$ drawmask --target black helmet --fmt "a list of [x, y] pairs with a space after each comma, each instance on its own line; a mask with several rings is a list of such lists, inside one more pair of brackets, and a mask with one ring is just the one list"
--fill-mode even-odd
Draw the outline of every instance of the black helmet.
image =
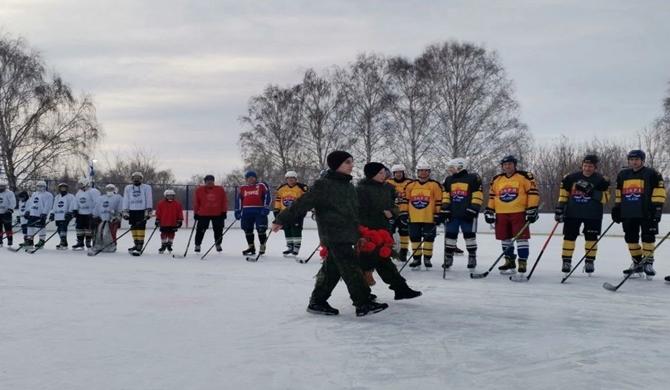
[[505, 156], [500, 162], [501, 165], [505, 163], [511, 162], [512, 163], [516, 166], [518, 162], [518, 161], [515, 156], [511, 155], [507, 155], [509, 156]]
[[640, 150], [630, 150], [627, 155], [627, 159], [635, 158], [639, 158], [640, 160], [645, 161], [646, 159], [646, 155], [644, 151]]
[[28, 200], [29, 196], [27, 192], [26, 191], [22, 191], [17, 194], [18, 198], [24, 200], [24, 201]]
[[597, 166], [599, 162], [599, 159], [597, 155], [593, 154], [589, 154], [585, 155], [582, 161], [582, 163], [588, 163]]

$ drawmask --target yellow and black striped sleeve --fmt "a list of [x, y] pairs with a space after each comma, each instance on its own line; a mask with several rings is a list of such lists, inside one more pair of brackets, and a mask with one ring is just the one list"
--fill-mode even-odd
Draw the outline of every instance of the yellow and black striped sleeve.
[[609, 180], [605, 177], [603, 177], [600, 184], [599, 188], [598, 188], [601, 193], [601, 197], [600, 200], [603, 205], [605, 205], [609, 202], [610, 198], [610, 194], [609, 190], [610, 184]]
[[570, 195], [571, 188], [571, 184], [569, 180], [569, 175], [565, 175], [560, 184], [558, 201], [559, 205], [564, 205], [568, 203]]
[[448, 209], [451, 204], [450, 186], [449, 181], [450, 180], [445, 180], [443, 185], [442, 204], [442, 208], [444, 209]]
[[616, 183], [615, 198], [615, 204], [618, 205], [621, 203], [622, 192], [623, 184], [623, 178], [620, 172], [617, 177]]
[[473, 183], [473, 189], [471, 201], [471, 205], [478, 210], [480, 210], [483, 203], [483, 193], [482, 182], [481, 178], [476, 174]]
[[662, 175], [656, 171], [654, 181], [655, 182], [653, 187], [651, 200], [653, 204], [657, 205], [661, 205], [661, 206], [665, 204], [666, 196], [666, 190], [664, 185], [664, 181]]
[[273, 210], [275, 211], [279, 211], [282, 210], [282, 198], [281, 200], [282, 194], [281, 196], [282, 191], [281, 190], [284, 185], [280, 185], [276, 190], [276, 195], [275, 197]]
[[540, 201], [540, 197], [538, 189], [532, 173], [528, 172], [527, 171], [526, 176], [528, 182], [527, 185], [527, 203], [526, 208], [538, 208]]

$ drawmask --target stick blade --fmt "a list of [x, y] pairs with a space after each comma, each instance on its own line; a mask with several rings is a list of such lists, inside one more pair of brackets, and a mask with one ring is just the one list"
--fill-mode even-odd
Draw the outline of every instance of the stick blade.
[[511, 281], [518, 282], [528, 282], [528, 278], [525, 275], [521, 274], [517, 274], [509, 276], [509, 280]]
[[246, 261], [251, 262], [257, 262], [258, 258], [255, 256], [246, 256], [245, 259]]
[[615, 292], [617, 291], [617, 287], [608, 282], [606, 282], [603, 284], [603, 288], [610, 291]]
[[471, 273], [470, 276], [473, 279], [480, 279], [484, 278], [488, 276], [489, 272], [487, 271], [488, 272], [480, 273]]

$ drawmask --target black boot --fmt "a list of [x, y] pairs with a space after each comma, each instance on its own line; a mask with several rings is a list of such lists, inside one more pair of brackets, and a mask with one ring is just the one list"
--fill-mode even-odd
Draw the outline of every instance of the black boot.
[[256, 251], [255, 250], [255, 246], [253, 245], [249, 245], [249, 247], [241, 253], [244, 255], [255, 255]]
[[411, 263], [409, 265], [410, 268], [416, 268], [421, 266], [421, 257], [415, 257]]
[[561, 272], [565, 273], [569, 273], [571, 270], [571, 258], [564, 257], [562, 260], [563, 260], [562, 265]]
[[395, 293], [394, 300], [410, 299], [418, 297], [422, 295], [423, 294], [419, 291], [413, 290], [405, 283], [404, 284], [396, 288], [392, 288], [392, 291], [393, 289]]
[[165, 254], [164, 253], [166, 249], [166, 243], [162, 243], [162, 244], [158, 251], [160, 255], [161, 254]]
[[400, 249], [398, 257], [398, 261], [405, 262], [407, 261], [408, 253], [408, 249], [406, 248], [402, 248], [404, 249]]
[[585, 261], [584, 271], [588, 274], [590, 274], [594, 272], [595, 271], [594, 262], [595, 259], [588, 259], [588, 257]]
[[632, 263], [631, 266], [623, 271], [623, 274], [626, 275], [633, 273], [644, 273], [643, 266], [640, 260], [634, 258]]
[[361, 317], [366, 315], [380, 312], [388, 308], [388, 304], [384, 303], [379, 303], [371, 301], [371, 302], [361, 305], [356, 307], [356, 316]]
[[307, 312], [314, 314], [327, 315], [338, 315], [340, 311], [330, 306], [327, 301], [323, 302], [319, 303], [314, 302], [310, 302], [307, 308]]

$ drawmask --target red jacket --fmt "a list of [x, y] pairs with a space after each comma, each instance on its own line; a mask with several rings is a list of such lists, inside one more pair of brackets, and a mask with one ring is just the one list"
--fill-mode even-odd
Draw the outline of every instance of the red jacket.
[[205, 185], [197, 187], [195, 193], [193, 209], [195, 214], [199, 216], [206, 216], [208, 217], [219, 216], [227, 212], [227, 197], [224, 188], [216, 185], [211, 187]]
[[159, 220], [161, 227], [173, 227], [177, 226], [177, 221], [183, 221], [183, 210], [181, 204], [177, 200], [169, 201], [162, 199], [158, 204], [156, 210], [156, 219]]

